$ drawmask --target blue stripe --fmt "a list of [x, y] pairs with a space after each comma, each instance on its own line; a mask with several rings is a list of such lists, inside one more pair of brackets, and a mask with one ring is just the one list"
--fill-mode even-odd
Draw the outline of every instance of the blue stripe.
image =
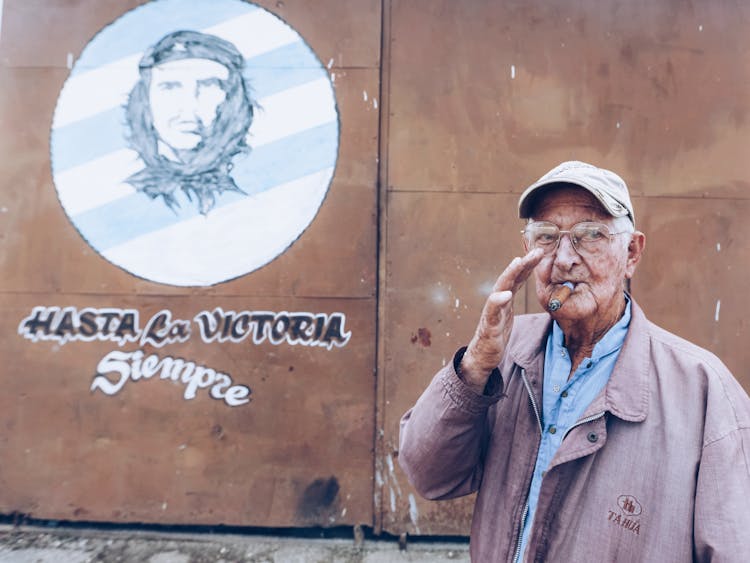
[[96, 67], [107, 64], [128, 56], [139, 54], [169, 33], [183, 29], [194, 30], [201, 30], [249, 13], [261, 8], [239, 0], [156, 0], [128, 12], [103, 29], [89, 42], [76, 63], [71, 75]]
[[248, 158], [236, 160], [233, 176], [240, 187], [249, 194], [259, 193], [275, 186], [335, 165], [337, 157], [338, 143], [338, 123], [333, 121], [260, 147], [252, 151]]
[[117, 107], [63, 127], [53, 128], [50, 140], [52, 168], [54, 175], [74, 167], [83, 164], [117, 150], [123, 149], [128, 147], [125, 135], [130, 131], [126, 125], [125, 109], [121, 107]]
[[[51, 153], [53, 172], [59, 173], [128, 146], [125, 136], [128, 132], [124, 108], [117, 107], [65, 126], [53, 129], [51, 136]], [[308, 47], [302, 42], [296, 42], [247, 60], [247, 67], [244, 73], [251, 83], [254, 99], [260, 99], [302, 84], [328, 76]]]
[[[259, 193], [281, 184], [335, 165], [338, 147], [338, 122], [332, 122], [283, 139], [255, 150], [245, 159], [236, 163], [233, 175], [239, 187], [249, 194]], [[143, 193], [137, 193], [71, 217], [81, 234], [95, 249], [102, 252], [132, 239], [200, 215], [195, 205], [184, 206], [175, 213], [159, 200], [152, 200]], [[225, 193], [218, 197], [216, 207], [231, 204], [247, 197], [241, 194]]]

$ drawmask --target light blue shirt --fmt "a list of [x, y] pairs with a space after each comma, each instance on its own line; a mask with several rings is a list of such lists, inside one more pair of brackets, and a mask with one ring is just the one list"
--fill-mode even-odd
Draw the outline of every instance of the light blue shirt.
[[541, 441], [528, 497], [528, 511], [524, 526], [520, 554], [524, 553], [533, 521], [543, 477], [566, 433], [579, 419], [589, 405], [605, 386], [611, 374], [627, 333], [631, 316], [630, 300], [626, 295], [626, 308], [622, 317], [595, 345], [591, 357], [583, 360], [572, 377], [568, 380], [571, 367], [570, 356], [564, 344], [564, 334], [556, 321], [547, 340], [544, 368], [544, 378], [542, 404], [542, 417], [543, 429]]

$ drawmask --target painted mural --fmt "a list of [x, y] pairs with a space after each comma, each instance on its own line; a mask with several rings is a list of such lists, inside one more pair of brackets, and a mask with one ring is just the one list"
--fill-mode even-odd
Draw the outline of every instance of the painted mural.
[[83, 50], [59, 96], [51, 130], [51, 158], [53, 178], [62, 207], [85, 240], [108, 261], [143, 279], [176, 286], [208, 286], [241, 276], [260, 268], [283, 253], [313, 221], [326, 195], [337, 161], [339, 126], [334, 92], [327, 72], [305, 41], [286, 23], [261, 7], [239, 0], [155, 0], [128, 12], [100, 31]]

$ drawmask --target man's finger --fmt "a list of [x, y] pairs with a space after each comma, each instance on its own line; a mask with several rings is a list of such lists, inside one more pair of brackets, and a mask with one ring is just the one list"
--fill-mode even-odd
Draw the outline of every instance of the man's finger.
[[493, 287], [493, 292], [508, 291], [517, 291], [527, 279], [533, 270], [543, 257], [543, 251], [540, 249], [535, 249], [521, 257], [515, 257], [498, 278]]
[[513, 299], [513, 291], [504, 290], [506, 291], [494, 292], [488, 297], [486, 304], [485, 315], [488, 323], [492, 326], [497, 325], [500, 321], [500, 316], [502, 311]]

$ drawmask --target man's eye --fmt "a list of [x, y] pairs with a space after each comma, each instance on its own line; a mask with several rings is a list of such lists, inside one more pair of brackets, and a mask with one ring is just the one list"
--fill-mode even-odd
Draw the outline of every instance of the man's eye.
[[601, 228], [595, 227], [588, 227], [580, 230], [578, 234], [578, 239], [588, 242], [592, 242], [600, 240], [606, 237], [605, 232]]
[[537, 233], [535, 239], [536, 243], [541, 244], [550, 244], [554, 243], [557, 239], [556, 234], [552, 233]]

